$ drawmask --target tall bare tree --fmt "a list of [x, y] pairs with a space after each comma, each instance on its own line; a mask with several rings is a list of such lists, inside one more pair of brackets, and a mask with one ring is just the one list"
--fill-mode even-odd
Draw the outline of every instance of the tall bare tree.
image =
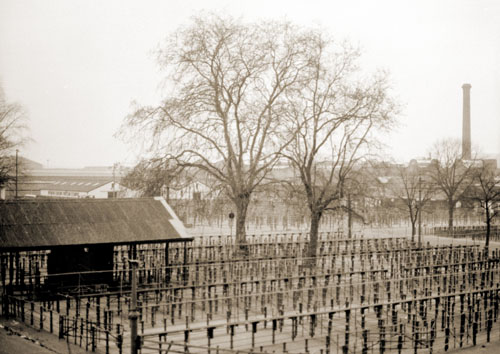
[[16, 103], [7, 102], [4, 92], [0, 86], [0, 188], [15, 178], [15, 173], [16, 163], [14, 155], [15, 153], [15, 149], [23, 144], [23, 133], [25, 129], [24, 121], [25, 122], [26, 115], [22, 106]]
[[359, 53], [344, 42], [339, 44], [317, 32], [310, 36], [308, 43], [311, 56], [307, 69], [308, 77], [302, 82], [303, 86], [289, 97], [290, 106], [287, 117], [290, 131], [297, 131], [293, 142], [283, 151], [283, 155], [298, 173], [310, 214], [310, 240], [308, 256], [315, 257], [319, 225], [324, 212], [338, 207], [338, 203], [344, 196], [346, 184], [349, 180], [355, 180], [354, 166], [365, 156], [367, 144], [372, 140], [371, 132], [377, 128], [390, 125], [396, 107], [388, 95], [387, 74], [378, 73], [369, 77], [361, 73], [356, 64]]
[[491, 226], [492, 222], [500, 213], [500, 175], [495, 167], [497, 166], [490, 166], [484, 161], [482, 161], [482, 167], [475, 169], [475, 182], [473, 185], [469, 194], [472, 200], [476, 201], [484, 212], [486, 227], [486, 233], [485, 248], [486, 254], [488, 254], [491, 231]]
[[473, 163], [462, 160], [461, 145], [460, 140], [454, 139], [444, 139], [436, 142], [433, 146], [431, 152], [432, 158], [436, 160], [436, 163], [432, 165], [430, 172], [430, 176], [439, 191], [445, 195], [448, 212], [448, 231], [449, 235], [453, 235], [454, 213], [457, 202], [464, 198], [468, 189], [474, 181], [474, 174]]
[[207, 15], [193, 18], [193, 22], [174, 33], [158, 53], [159, 64], [166, 70], [166, 84], [170, 89], [159, 106], [139, 107], [125, 120], [125, 127], [132, 127], [145, 134], [151, 143], [150, 147], [163, 157], [173, 159], [179, 166], [196, 168], [205, 172], [223, 185], [236, 210], [236, 241], [244, 251], [246, 242], [245, 231], [246, 216], [252, 194], [276, 162], [277, 155], [287, 144], [292, 137], [280, 122], [280, 117], [287, 105], [284, 95], [300, 82], [301, 74], [308, 62], [307, 34], [288, 23], [248, 23], [215, 15]]

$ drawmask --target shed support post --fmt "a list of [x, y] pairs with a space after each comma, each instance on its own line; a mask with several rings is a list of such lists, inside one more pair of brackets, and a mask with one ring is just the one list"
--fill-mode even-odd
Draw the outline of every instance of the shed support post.
[[169, 242], [166, 242], [165, 245], [165, 267], [166, 271], [165, 273], [166, 277], [165, 279], [167, 286], [170, 282], [170, 277], [169, 258]]
[[14, 254], [11, 250], [11, 252], [9, 252], [9, 285], [7, 288], [7, 292], [10, 296], [11, 295], [13, 294], [14, 280]]
[[184, 251], [183, 268], [183, 277], [184, 285], [188, 284], [187, 283], [188, 278], [187, 265], [187, 245], [185, 241], [184, 244]]

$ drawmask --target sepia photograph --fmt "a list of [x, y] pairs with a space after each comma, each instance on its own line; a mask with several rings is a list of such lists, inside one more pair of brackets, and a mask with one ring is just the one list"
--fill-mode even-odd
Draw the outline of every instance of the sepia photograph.
[[495, 0], [361, 0], [343, 1], [253, 0], [104, 0], [0, 0], [0, 354], [165, 354], [169, 353], [214, 354], [323, 354], [444, 353], [463, 354], [500, 353], [500, 2]]

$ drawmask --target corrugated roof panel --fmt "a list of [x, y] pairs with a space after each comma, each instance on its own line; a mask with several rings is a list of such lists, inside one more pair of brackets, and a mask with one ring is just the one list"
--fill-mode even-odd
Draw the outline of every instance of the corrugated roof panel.
[[70, 224], [76, 222], [78, 222], [77, 215], [75, 214], [74, 207], [74, 203], [72, 202], [61, 204], [63, 203], [57, 203], [55, 206], [55, 214], [59, 223], [64, 224]]
[[89, 221], [87, 222], [96, 222], [98, 217], [99, 217], [99, 213], [96, 209], [95, 204], [88, 202], [90, 203], [86, 204], [85, 209], [89, 216]]
[[51, 212], [51, 208], [50, 203], [37, 203], [38, 205], [38, 212], [39, 210], [41, 220], [40, 223], [47, 224], [51, 224], [56, 222], [55, 217], [55, 215]]
[[[119, 215], [117, 212], [117, 210], [121, 208], [118, 207], [116, 208], [106, 208], [106, 221], [109, 222], [113, 222], [118, 220], [119, 216]], [[122, 216], [124, 215], [122, 214], [121, 214]]]
[[90, 211], [92, 208], [92, 206], [87, 204], [84, 204], [84, 205], [80, 210], [78, 214], [79, 223], [85, 224], [86, 223], [92, 222]]
[[59, 224], [51, 223], [53, 224], [44, 224], [43, 227], [43, 233], [49, 240], [48, 242], [56, 246], [64, 244], [64, 235], [61, 231]]
[[77, 244], [81, 243], [78, 239], [78, 237], [76, 237], [70, 232], [71, 226], [71, 225], [63, 223], [59, 224], [57, 224], [53, 225], [54, 229], [54, 233], [58, 235], [59, 243], [60, 245], [64, 245]]
[[24, 230], [26, 232], [24, 236], [28, 239], [29, 239], [31, 245], [34, 246], [41, 242], [45, 244], [51, 241], [51, 235], [44, 232], [44, 228], [39, 224], [33, 224], [29, 225], [25, 225]]
[[14, 220], [11, 216], [10, 212], [5, 203], [1, 203], [0, 206], [0, 225], [5, 225], [3, 226], [10, 225], [14, 222]]
[[115, 222], [114, 224], [114, 228], [115, 226], [116, 230], [124, 241], [128, 240], [130, 243], [134, 236], [131, 231], [126, 222], [122, 220]]
[[160, 238], [164, 236], [162, 235], [168, 234], [165, 226], [163, 222], [153, 222], [149, 223], [150, 230], [152, 237], [156, 238]]
[[0, 247], [42, 247], [63, 245], [160, 241], [175, 238], [186, 237], [185, 231], [180, 235], [169, 221], [169, 215], [161, 200], [147, 199], [121, 199], [99, 200], [95, 199], [67, 200], [40, 199], [40, 200], [0, 202]]
[[20, 242], [17, 238], [16, 226], [12, 225], [9, 225], [4, 227], [4, 236], [1, 240], [5, 245], [5, 247], [18, 247], [22, 245], [21, 240]]
[[102, 234], [107, 235], [107, 238], [108, 242], [119, 242], [120, 238], [120, 236], [112, 226], [112, 222], [102, 222], [101, 225], [103, 231]]
[[117, 220], [126, 220], [126, 212], [120, 203], [115, 209], [116, 216]]
[[22, 207], [19, 205], [15, 205], [9, 210], [11, 219], [11, 224], [16, 225], [21, 225], [25, 224], [29, 221], [25, 219], [25, 215], [22, 211]]
[[61, 203], [51, 203], [49, 209], [52, 214], [54, 221], [53, 223], [62, 224], [67, 223], [69, 222], [68, 215], [68, 204], [64, 203], [66, 204], [61, 205]]
[[37, 204], [30, 208], [31, 219], [31, 223], [34, 224], [38, 224], [44, 221], [40, 212], [40, 206], [41, 205]]
[[45, 242], [49, 242], [50, 238], [50, 236], [45, 234], [44, 229], [45, 229], [44, 225], [43, 225], [39, 223], [35, 223], [31, 225], [31, 229], [30, 231], [33, 237], [37, 237], [31, 241], [35, 244], [41, 240], [41, 238]]
[[107, 221], [106, 220], [106, 205], [104, 205], [101, 203], [92, 203], [92, 206], [95, 213], [94, 214], [93, 221], [98, 223]]

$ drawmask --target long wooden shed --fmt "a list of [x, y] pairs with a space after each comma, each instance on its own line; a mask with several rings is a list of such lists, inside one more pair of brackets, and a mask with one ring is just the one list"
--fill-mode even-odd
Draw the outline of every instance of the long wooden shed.
[[112, 270], [117, 268], [112, 262], [116, 257], [117, 247], [128, 249], [128, 258], [137, 258], [137, 247], [146, 244], [164, 244], [165, 254], [163, 267], [168, 265], [168, 244], [172, 242], [188, 242], [192, 240], [188, 235], [182, 223], [163, 198], [153, 198], [125, 199], [44, 199], [0, 201], [0, 235], [1, 277], [3, 286], [26, 285], [25, 277], [37, 272], [43, 276], [46, 272], [46, 282], [64, 286], [86, 283], [111, 283], [113, 275]]

